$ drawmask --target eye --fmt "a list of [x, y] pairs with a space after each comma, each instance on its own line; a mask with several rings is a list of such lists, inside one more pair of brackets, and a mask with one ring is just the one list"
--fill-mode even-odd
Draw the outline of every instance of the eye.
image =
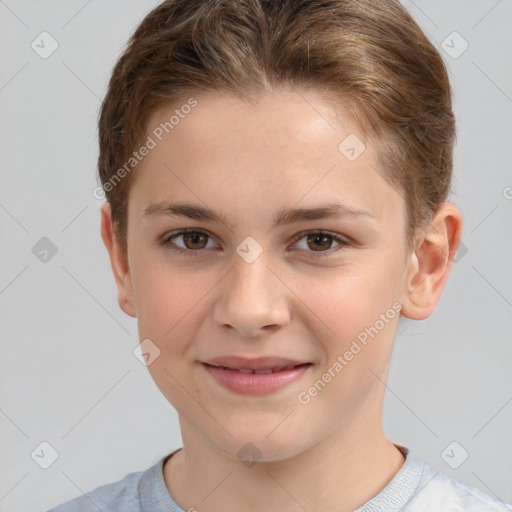
[[[212, 238], [207, 233], [197, 230], [190, 229], [186, 230], [181, 230], [177, 232], [174, 232], [165, 237], [163, 241], [159, 244], [167, 249], [177, 253], [196, 256], [199, 255], [202, 249], [211, 248], [208, 244], [208, 238]], [[182, 238], [184, 247], [176, 244], [172, 241]]]
[[[295, 245], [305, 239], [305, 242], [300, 249], [309, 252], [312, 257], [319, 257], [328, 256], [335, 252], [341, 251], [345, 247], [351, 245], [348, 241], [340, 237], [325, 231], [316, 230], [304, 233]], [[334, 240], [339, 245], [334, 250], [330, 250]]]

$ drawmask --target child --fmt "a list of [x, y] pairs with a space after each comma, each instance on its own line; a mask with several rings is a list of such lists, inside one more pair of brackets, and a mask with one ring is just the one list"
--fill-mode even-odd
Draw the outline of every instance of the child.
[[137, 318], [142, 353], [154, 382], [179, 414], [183, 448], [161, 458], [152, 467], [96, 489], [55, 508], [51, 512], [92, 511], [333, 511], [506, 511], [510, 506], [470, 485], [436, 471], [407, 448], [389, 441], [382, 429], [383, 398], [393, 344], [401, 317], [422, 321], [434, 312], [446, 282], [462, 235], [461, 210], [449, 202], [455, 129], [449, 80], [441, 57], [398, 0], [166, 0], [144, 18], [114, 70], [99, 120], [99, 171], [107, 202], [102, 207], [101, 234], [109, 253], [123, 312]]

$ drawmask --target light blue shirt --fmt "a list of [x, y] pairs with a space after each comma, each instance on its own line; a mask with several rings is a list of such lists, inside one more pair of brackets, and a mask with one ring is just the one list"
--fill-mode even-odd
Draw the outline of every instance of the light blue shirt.
[[[485, 493], [473, 486], [451, 478], [445, 474], [435, 470], [425, 461], [411, 452], [408, 448], [396, 444], [405, 456], [405, 463], [384, 489], [354, 512], [512, 512], [512, 505]], [[51, 509], [48, 512], [187, 512], [177, 505], [167, 489], [163, 475], [163, 464], [171, 454], [163, 457], [145, 471], [133, 472], [116, 482], [100, 486], [89, 492]]]

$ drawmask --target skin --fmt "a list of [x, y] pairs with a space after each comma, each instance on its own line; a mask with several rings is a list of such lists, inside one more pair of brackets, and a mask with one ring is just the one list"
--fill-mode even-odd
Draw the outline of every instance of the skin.
[[[405, 205], [401, 195], [379, 175], [374, 144], [365, 138], [347, 116], [342, 116], [320, 92], [295, 89], [265, 94], [255, 106], [216, 91], [195, 97], [199, 104], [153, 149], [136, 170], [128, 207], [128, 254], [123, 256], [113, 228], [108, 202], [101, 207], [101, 230], [118, 288], [120, 308], [130, 316], [137, 317], [140, 340], [151, 339], [161, 353], [147, 368], [160, 390], [179, 413], [184, 448], [166, 461], [163, 474], [169, 492], [182, 508], [203, 511], [276, 510], [282, 511], [325, 510], [352, 511], [379, 493], [403, 466], [404, 457], [382, 431], [382, 406], [391, 353], [400, 317], [399, 313], [307, 404], [298, 403], [297, 394], [308, 389], [350, 346], [352, 341], [398, 301], [402, 305], [401, 316], [418, 320], [429, 318], [439, 301], [462, 234], [462, 216], [457, 206], [444, 202], [412, 252], [407, 250], [405, 235]], [[250, 397], [229, 392], [216, 383], [197, 362], [224, 355], [289, 357], [315, 363], [299, 380], [273, 394]], [[273, 217], [280, 209], [321, 207], [337, 200], [372, 213], [370, 219], [346, 217], [303, 221], [273, 228]], [[174, 217], [143, 216], [146, 206], [166, 200], [206, 206], [224, 215], [225, 223]], [[209, 235], [195, 242], [177, 236], [172, 242], [182, 248], [200, 252], [200, 256], [176, 254], [160, 244], [173, 230], [195, 228]], [[355, 161], [349, 161], [337, 148], [349, 134], [356, 134], [367, 147]], [[248, 264], [235, 250], [250, 235], [264, 250], [256, 260]], [[251, 468], [237, 459], [237, 452], [249, 441], [258, 448], [262, 456]], [[307, 230], [321, 230], [352, 241], [344, 248], [332, 237], [323, 242], [308, 241]], [[148, 133], [172, 114], [176, 104], [157, 111], [148, 122]]]

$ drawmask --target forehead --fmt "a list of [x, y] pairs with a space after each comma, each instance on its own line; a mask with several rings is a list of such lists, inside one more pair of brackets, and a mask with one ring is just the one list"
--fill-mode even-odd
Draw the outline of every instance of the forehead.
[[377, 218], [403, 216], [402, 197], [379, 175], [375, 150], [349, 115], [343, 115], [344, 110], [320, 93], [312, 91], [290, 90], [263, 96], [254, 102], [246, 102], [226, 93], [211, 92], [193, 97], [197, 104], [192, 108], [181, 108], [188, 99], [161, 108], [149, 118], [146, 134], [154, 141], [154, 146], [134, 174], [132, 195], [139, 215], [148, 205], [167, 200], [198, 199], [212, 207], [237, 203], [237, 213], [244, 203], [254, 208], [254, 202], [262, 206], [289, 207], [300, 201], [300, 206], [318, 206], [317, 202], [341, 200], [358, 208], [370, 211]]
[[[197, 147], [204, 144], [210, 144], [209, 150], [225, 147], [230, 142], [235, 142], [244, 147], [265, 144], [275, 150], [291, 147], [295, 153], [299, 150], [297, 143], [304, 145], [304, 150], [317, 146], [323, 138], [325, 148], [333, 141], [325, 139], [326, 132], [330, 131], [332, 135], [346, 132], [355, 133], [360, 131], [354, 124], [348, 113], [339, 102], [336, 106], [326, 95], [316, 91], [293, 89], [266, 94], [250, 100], [242, 100], [225, 92], [209, 91], [193, 98], [197, 105], [191, 109], [186, 108], [191, 99], [183, 97], [181, 101], [162, 107], [149, 118], [147, 129], [148, 134], [161, 130], [172, 117], [174, 125], [169, 132], [164, 133], [162, 142], [184, 142]], [[189, 112], [178, 117], [172, 113], [179, 113], [182, 109]], [[253, 137], [247, 137], [248, 131]]]

